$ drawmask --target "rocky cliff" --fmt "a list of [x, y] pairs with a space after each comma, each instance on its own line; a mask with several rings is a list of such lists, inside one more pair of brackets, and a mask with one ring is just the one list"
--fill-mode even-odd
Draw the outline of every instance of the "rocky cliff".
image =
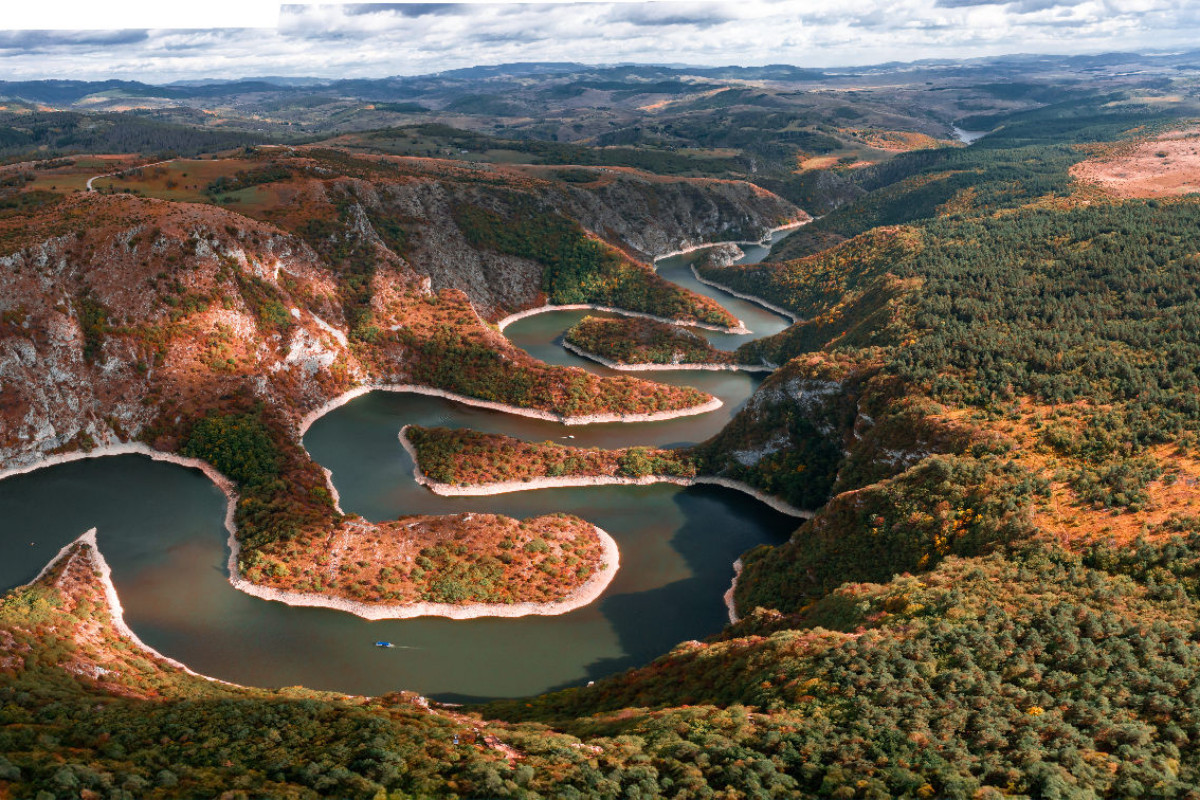
[[[583, 230], [622, 250], [631, 259], [646, 262], [666, 253], [712, 241], [761, 239], [771, 227], [809, 218], [801, 209], [773, 194], [746, 182], [708, 179], [669, 179], [627, 169], [601, 168], [589, 171], [594, 180], [582, 183], [559, 180], [556, 172], [522, 167], [465, 168], [458, 163], [423, 159], [355, 159], [367, 165], [350, 169], [341, 161], [331, 162], [323, 150], [301, 151], [286, 159], [278, 154], [270, 156], [294, 170], [289, 184], [295, 208], [245, 208], [244, 212], [279, 224], [309, 238], [322, 233], [336, 237], [344, 249], [357, 239], [388, 247], [416, 273], [430, 278], [433, 290], [452, 289], [464, 292], [481, 315], [490, 320], [543, 303], [545, 265], [530, 259], [471, 246], [456, 223], [456, 209], [464, 206], [489, 210], [503, 216], [514, 206], [514, 197], [541, 212], [555, 214], [579, 224]], [[314, 216], [331, 222], [324, 231], [312, 225]]]
[[216, 208], [128, 198], [82, 195], [53, 208], [60, 234], [41, 238], [39, 228], [46, 220], [27, 220], [25, 242], [0, 257], [0, 384], [0, 464], [12, 467], [46, 453], [136, 438], [163, 414], [190, 414], [233, 388], [246, 388], [267, 402], [286, 396], [298, 410], [317, 405], [363, 375], [363, 368], [347, 346], [344, 321], [332, 277], [303, 242], [269, 227]]
[[703, 179], [668, 180], [623, 170], [611, 180], [567, 188], [564, 212], [577, 219], [587, 228], [648, 258], [714, 241], [757, 241], [763, 239], [769, 230], [782, 224], [810, 219], [806, 213], [774, 194], [747, 182]]
[[[167, 430], [233, 392], [257, 398], [294, 420], [347, 389], [370, 380], [426, 382], [433, 379], [417, 368], [435, 338], [453, 330], [454, 346], [538, 372], [537, 385], [597, 384], [588, 396], [644, 396], [657, 405], [654, 385], [632, 379], [596, 379], [579, 371], [539, 366], [479, 320], [542, 302], [543, 263], [473, 247], [455, 224], [454, 207], [493, 207], [514, 193], [532, 196], [539, 206], [601, 232], [621, 247], [658, 252], [742, 228], [754, 234], [799, 211], [770, 194], [736, 182], [653, 179], [623, 174], [582, 188], [514, 173], [494, 176], [425, 162], [395, 166], [322, 153], [312, 157], [230, 162], [240, 180], [285, 161], [281, 182], [253, 187], [265, 201], [230, 208], [116, 195], [75, 195], [0, 221], [0, 465], [15, 466], [47, 453], [129, 440]], [[152, 195], [156, 184], [131, 175], [126, 190]], [[682, 302], [704, 303], [698, 296], [672, 288]], [[554, 406], [556, 389], [534, 405]]]

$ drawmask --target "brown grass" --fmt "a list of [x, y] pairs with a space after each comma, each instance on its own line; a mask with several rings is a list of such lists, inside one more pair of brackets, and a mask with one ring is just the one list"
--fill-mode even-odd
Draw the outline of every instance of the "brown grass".
[[[449, 516], [418, 516], [376, 524], [353, 518], [316, 537], [271, 545], [263, 551], [265, 555], [246, 575], [257, 584], [286, 590], [319, 591], [322, 595], [375, 604], [395, 604], [427, 601], [446, 602], [437, 592], [439, 581], [454, 577], [480, 594], [460, 602], [514, 603], [558, 601], [580, 586], [601, 567], [603, 548], [593, 525], [569, 515], [551, 515], [522, 520], [487, 513]], [[491, 574], [494, 582], [488, 587], [478, 577]]]
[[1163, 476], [1146, 487], [1149, 500], [1137, 510], [1109, 509], [1082, 501], [1065, 481], [1055, 478], [1078, 465], [1040, 443], [1040, 422], [1053, 418], [1056, 424], [1081, 427], [1085, 413], [1095, 408], [1086, 402], [1055, 406], [1044, 405], [1021, 400], [1006, 419], [980, 421], [973, 418], [977, 412], [969, 409], [948, 409], [935, 416], [944, 421], [975, 426], [1012, 444], [1009, 456], [1033, 473], [1050, 481], [1050, 497], [1035, 505], [1033, 521], [1037, 527], [1071, 548], [1082, 548], [1098, 541], [1107, 541], [1117, 545], [1126, 545], [1141, 537], [1152, 539], [1172, 534], [1154, 531], [1174, 516], [1200, 516], [1200, 458], [1180, 453], [1174, 445], [1163, 445], [1147, 448], [1143, 453], [1156, 460], [1163, 470]]
[[892, 152], [904, 152], [913, 150], [952, 146], [956, 144], [948, 140], [939, 139], [919, 132], [891, 130], [854, 129], [846, 128], [838, 131], [872, 148]]
[[1071, 175], [1082, 184], [1101, 187], [1108, 195], [1124, 198], [1146, 198], [1178, 196], [1200, 192], [1200, 126], [1185, 130], [1173, 131], [1156, 138], [1099, 149], [1095, 156], [1072, 167]]

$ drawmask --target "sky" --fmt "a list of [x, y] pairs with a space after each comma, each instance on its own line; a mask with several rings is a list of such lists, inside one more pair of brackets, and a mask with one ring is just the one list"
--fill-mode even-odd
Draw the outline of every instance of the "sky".
[[6, 9], [0, 26], [0, 80], [121, 78], [157, 82], [261, 76], [365, 77], [421, 74], [476, 65], [528, 61], [574, 61], [595, 64], [632, 63], [681, 63], [712, 66], [784, 63], [805, 67], [847, 66], [935, 58], [963, 58], [1021, 53], [1065, 54], [1139, 50], [1190, 49], [1200, 44], [1200, 0], [738, 0], [734, 2], [623, 2], [278, 4], [269, 0], [203, 0], [197, 3], [72, 0], [37, 0]]

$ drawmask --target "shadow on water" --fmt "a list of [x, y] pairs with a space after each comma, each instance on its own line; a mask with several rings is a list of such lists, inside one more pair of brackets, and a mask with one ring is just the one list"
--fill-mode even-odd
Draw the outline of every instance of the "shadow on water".
[[[745, 551], [759, 544], [776, 544], [785, 542], [799, 522], [753, 501], [747, 502], [733, 490], [692, 487], [677, 492], [673, 499], [685, 519], [670, 539], [670, 545], [686, 562], [691, 576], [639, 594], [619, 594], [603, 598], [601, 612], [613, 623], [624, 655], [595, 662], [588, 667], [588, 679], [594, 679], [645, 664], [664, 653], [663, 642], [677, 643], [682, 639], [701, 638], [719, 632], [728, 616], [723, 594], [733, 578], [732, 563]], [[654, 616], [647, 615], [647, 609], [654, 609]]]
[[[381, 509], [394, 502], [404, 511], [420, 496], [435, 514], [480, 508], [521, 518], [563, 509], [595, 522], [611, 532], [622, 550], [622, 566], [608, 592], [593, 605], [563, 616], [455, 621], [432, 618], [370, 622], [326, 609], [294, 608], [253, 598], [233, 589], [227, 581], [223, 495], [198, 471], [135, 456], [120, 456], [63, 465], [0, 482], [0, 517], [6, 558], [0, 560], [0, 580], [6, 588], [29, 581], [58, 549], [92, 526], [99, 528], [99, 546], [110, 564], [129, 625], [151, 646], [205, 674], [250, 685], [297, 685], [367, 694], [410, 688], [440, 699], [526, 696], [557, 686], [577, 685], [651, 660], [681, 641], [718, 633], [726, 617], [720, 594], [729, 586], [732, 560], [752, 545], [785, 537], [795, 523], [741, 494], [716, 487], [599, 487], [524, 492], [483, 498], [439, 498], [410, 482], [395, 496], [395, 486], [378, 485], [385, 498], [373, 500]], [[377, 651], [371, 644], [379, 638], [397, 642], [397, 651]]]

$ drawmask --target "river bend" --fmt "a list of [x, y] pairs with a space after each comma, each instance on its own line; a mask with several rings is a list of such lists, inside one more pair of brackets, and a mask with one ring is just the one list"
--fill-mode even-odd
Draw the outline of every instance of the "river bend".
[[[521, 696], [581, 683], [653, 660], [679, 642], [712, 635], [727, 621], [722, 596], [733, 576], [732, 561], [753, 545], [783, 541], [798, 523], [739, 492], [718, 487], [616, 486], [540, 490], [486, 497], [442, 498], [415, 484], [411, 461], [396, 440], [403, 424], [446, 425], [585, 446], [678, 445], [701, 441], [720, 431], [763, 378], [746, 372], [649, 372], [651, 380], [695, 386], [722, 399], [723, 407], [708, 414], [659, 422], [569, 426], [470, 407], [433, 397], [375, 392], [357, 399], [315, 421], [303, 441], [317, 462], [331, 470], [344, 510], [378, 521], [409, 514], [440, 514], [476, 511], [527, 517], [558, 511], [573, 513], [609, 531], [621, 548], [621, 568], [604, 595], [590, 606], [561, 616], [453, 621], [437, 617], [369, 622], [345, 613], [262, 601], [233, 589], [226, 576], [225, 496], [198, 471], [137, 456], [116, 456], [49, 467], [0, 481], [0, 591], [29, 581], [63, 545], [96, 526], [99, 547], [110, 564], [128, 624], [148, 645], [204, 674], [249, 685], [306, 687], [372, 695], [406, 688], [445, 701]], [[658, 261], [663, 277], [718, 300], [753, 331], [742, 336], [700, 331], [723, 350], [785, 328], [787, 320], [761, 307], [699, 283], [687, 267], [692, 254]], [[561, 348], [561, 334], [588, 312], [564, 311], [541, 314], [515, 322], [504, 331], [514, 343], [546, 362], [579, 366], [597, 374], [618, 374]], [[748, 246], [746, 262], [761, 260], [767, 249]], [[396, 650], [373, 648], [377, 639], [394, 641]]]

